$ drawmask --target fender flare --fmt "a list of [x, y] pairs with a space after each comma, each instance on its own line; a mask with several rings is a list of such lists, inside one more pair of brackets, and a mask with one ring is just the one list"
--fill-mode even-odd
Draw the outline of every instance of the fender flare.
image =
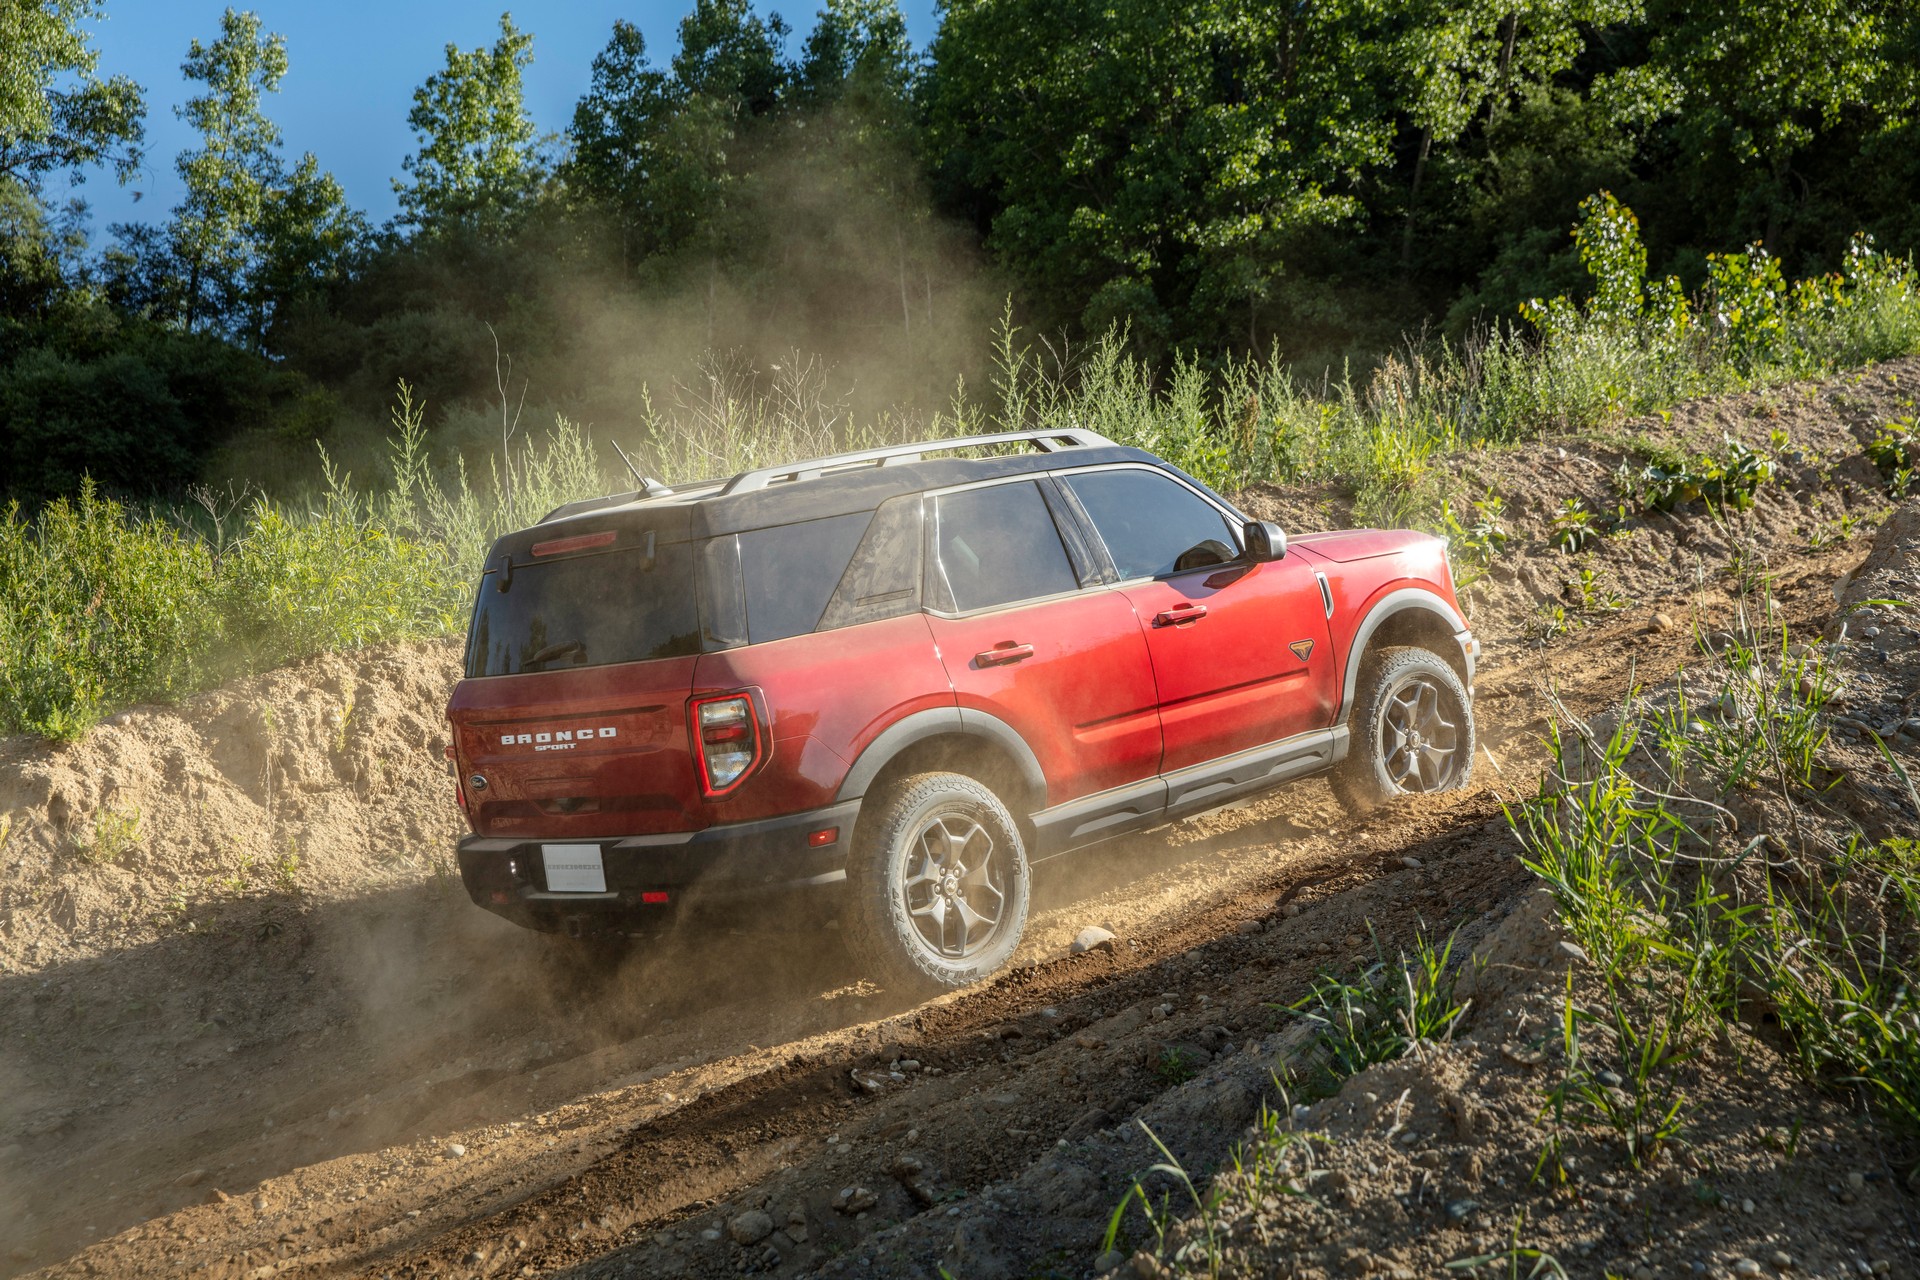
[[1013, 762], [1023, 782], [1043, 807], [1048, 793], [1045, 775], [1033, 751], [1016, 730], [999, 718], [985, 712], [957, 707], [932, 708], [908, 715], [885, 729], [860, 753], [837, 791], [836, 802], [863, 797], [876, 776], [902, 751], [916, 743], [940, 736], [962, 736], [981, 739], [1000, 747]]
[[1351, 712], [1361, 663], [1374, 633], [1394, 614], [1415, 609], [1431, 613], [1447, 627], [1461, 645], [1468, 675], [1467, 684], [1471, 686], [1474, 668], [1474, 655], [1467, 623], [1446, 600], [1430, 589], [1419, 587], [1404, 587], [1389, 592], [1370, 606], [1355, 628], [1346, 661], [1341, 700], [1334, 724], [1344, 724]]

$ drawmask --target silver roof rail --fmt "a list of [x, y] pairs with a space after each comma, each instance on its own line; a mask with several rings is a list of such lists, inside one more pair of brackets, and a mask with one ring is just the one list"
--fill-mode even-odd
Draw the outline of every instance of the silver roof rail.
[[1054, 452], [1064, 448], [1113, 446], [1115, 442], [1085, 428], [992, 433], [870, 449], [743, 472], [728, 480], [717, 496], [725, 496], [764, 489], [776, 483], [812, 479], [824, 473], [866, 465], [884, 466], [922, 459], [926, 454], [1004, 443], [1029, 443], [1042, 452]]

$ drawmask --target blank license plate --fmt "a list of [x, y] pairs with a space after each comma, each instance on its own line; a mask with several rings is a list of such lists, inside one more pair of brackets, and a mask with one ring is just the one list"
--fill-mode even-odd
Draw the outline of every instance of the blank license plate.
[[606, 892], [606, 884], [600, 846], [591, 844], [542, 844], [541, 849], [548, 890], [554, 892]]

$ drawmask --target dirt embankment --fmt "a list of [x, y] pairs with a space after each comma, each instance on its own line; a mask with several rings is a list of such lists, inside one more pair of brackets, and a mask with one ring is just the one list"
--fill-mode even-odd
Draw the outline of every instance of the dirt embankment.
[[[1489, 654], [1476, 693], [1491, 760], [1473, 790], [1354, 825], [1317, 783], [1045, 869], [1020, 967], [996, 984], [909, 1010], [861, 981], [828, 938], [770, 920], [707, 920], [607, 970], [589, 969], [465, 903], [447, 859], [457, 820], [439, 751], [454, 652], [441, 646], [325, 657], [171, 709], [139, 709], [64, 749], [13, 740], [0, 753], [0, 1012], [0, 1212], [11, 1271], [80, 1251], [57, 1271], [116, 1275], [202, 1267], [214, 1274], [737, 1274], [1090, 1274], [1107, 1218], [1134, 1174], [1156, 1160], [1139, 1117], [1196, 1171], [1222, 1160], [1265, 1095], [1292, 1023], [1274, 1010], [1299, 998], [1315, 971], [1428, 932], [1462, 928], [1462, 947], [1488, 940], [1527, 888], [1498, 801], [1534, 787], [1550, 686], [1582, 716], [1617, 704], [1633, 684], [1664, 681], [1739, 616], [1739, 588], [1765, 573], [1797, 637], [1815, 637], [1840, 615], [1833, 588], [1866, 550], [1853, 536], [1887, 510], [1884, 482], [1860, 450], [1884, 422], [1912, 414], [1920, 360], [1828, 383], [1706, 403], [1628, 429], [1619, 448], [1565, 440], [1445, 461], [1463, 494], [1495, 489], [1508, 542], [1469, 602]], [[1570, 496], [1606, 512], [1628, 438], [1654, 435], [1681, 454], [1718, 448], [1724, 433], [1770, 451], [1780, 469], [1745, 513], [1713, 519], [1696, 503], [1626, 518], [1570, 556], [1554, 549], [1554, 516]], [[1845, 643], [1860, 650], [1836, 746], [1872, 774], [1868, 737], [1913, 715], [1905, 617], [1855, 618]], [[1343, 519], [1328, 495], [1267, 490], [1247, 504], [1298, 529]], [[1342, 1257], [1376, 1227], [1355, 1217], [1303, 1225], [1329, 1248], [1306, 1269], [1375, 1267]], [[1454, 1134], [1421, 1120], [1444, 1165], [1514, 1134], [1501, 1123]], [[1433, 1098], [1494, 1071], [1465, 1045], [1435, 1067]], [[1070, 957], [1066, 943], [1088, 922], [1118, 934], [1113, 950]], [[1858, 1158], [1831, 1103], [1814, 1102], [1841, 1164]], [[1434, 1256], [1368, 1249], [1380, 1268], [1427, 1267]], [[1519, 988], [1483, 1013], [1489, 1027], [1532, 998]], [[1911, 560], [1892, 560], [1872, 591], [1911, 582]], [[1490, 1209], [1463, 1244], [1500, 1234]], [[1487, 1157], [1470, 1181], [1514, 1176]], [[1424, 1147], [1399, 1154], [1434, 1169]]]

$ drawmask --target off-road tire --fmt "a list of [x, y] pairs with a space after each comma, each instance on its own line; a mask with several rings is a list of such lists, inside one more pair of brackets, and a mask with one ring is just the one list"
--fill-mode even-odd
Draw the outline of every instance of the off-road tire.
[[[1350, 732], [1348, 755], [1329, 777], [1335, 796], [1353, 816], [1362, 816], [1391, 801], [1416, 792], [1457, 790], [1469, 784], [1477, 742], [1471, 700], [1453, 667], [1440, 655], [1421, 647], [1389, 647], [1368, 655], [1360, 670], [1355, 701], [1348, 722]], [[1431, 696], [1439, 721], [1451, 724], [1454, 734], [1443, 767], [1429, 777], [1415, 774], [1407, 779], [1416, 785], [1402, 785], [1394, 773], [1407, 763], [1406, 736], [1395, 729], [1389, 718], [1405, 719], [1409, 697]], [[1422, 761], [1436, 753], [1422, 747]]]
[[[976, 780], [948, 771], [903, 777], [867, 798], [860, 816], [849, 875], [852, 896], [846, 915], [847, 944], [862, 972], [891, 991], [929, 993], [961, 987], [990, 976], [1008, 963], [1023, 936], [1030, 898], [1030, 875], [1020, 830], [998, 795]], [[931, 846], [924, 839], [938, 824], [941, 834], [932, 842], [951, 856], [955, 835], [975, 829], [985, 842], [971, 837], [966, 847], [985, 856], [949, 886], [963, 903], [969, 890], [976, 895], [968, 909], [984, 919], [986, 907], [996, 907], [992, 924], [964, 954], [938, 955], [925, 932], [935, 927], [929, 894], [941, 896], [942, 880], [926, 880]], [[969, 929], [958, 907], [941, 903], [938, 926], [949, 930], [960, 952]], [[915, 901], [921, 902], [921, 916], [909, 914]]]

